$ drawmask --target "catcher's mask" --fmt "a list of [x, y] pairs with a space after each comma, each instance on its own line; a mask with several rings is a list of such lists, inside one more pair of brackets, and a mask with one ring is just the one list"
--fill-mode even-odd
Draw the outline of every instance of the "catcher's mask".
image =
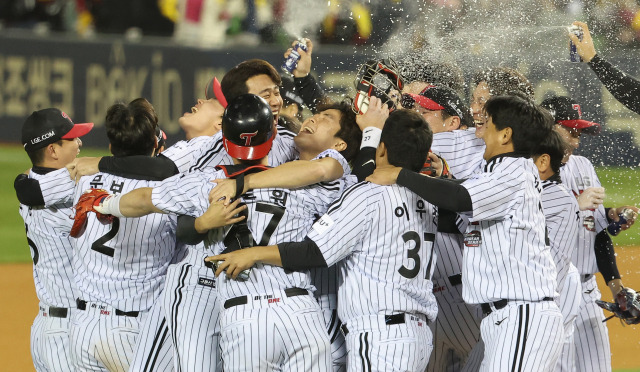
[[352, 106], [353, 111], [357, 114], [363, 114], [367, 111], [370, 97], [374, 96], [382, 100], [383, 104], [386, 104], [391, 110], [396, 108], [396, 103], [397, 99], [390, 96], [391, 91], [396, 90], [399, 94], [403, 87], [403, 83], [397, 67], [394, 61], [390, 59], [384, 59], [380, 60], [371, 60], [362, 65], [355, 79], [356, 94]]
[[222, 133], [224, 146], [229, 155], [236, 159], [247, 160], [261, 159], [267, 155], [271, 148], [272, 142], [276, 134], [272, 112], [268, 103], [261, 97], [251, 94], [243, 94], [230, 101], [224, 112], [222, 119]]

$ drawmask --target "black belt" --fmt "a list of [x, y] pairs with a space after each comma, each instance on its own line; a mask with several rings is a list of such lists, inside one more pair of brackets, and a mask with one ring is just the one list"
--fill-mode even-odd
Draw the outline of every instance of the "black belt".
[[[399, 314], [385, 315], [384, 317], [386, 326], [387, 325], [405, 324], [405, 313], [400, 313]], [[342, 332], [346, 336], [349, 332], [347, 327], [345, 323], [341, 327]]]
[[[127, 312], [116, 309], [115, 311], [115, 315], [118, 316], [136, 317], [139, 315], [139, 311], [131, 311]], [[87, 305], [87, 301], [86, 301], [78, 299], [76, 301], [78, 311], [79, 310], [86, 310]]]
[[461, 274], [457, 274], [455, 275], [449, 276], [448, 279], [451, 284], [451, 285], [456, 286], [462, 284], [462, 276]]
[[[227, 309], [236, 306], [240, 305], [244, 305], [248, 303], [248, 296], [241, 296], [229, 299], [224, 302], [224, 308]], [[284, 290], [286, 297], [292, 297], [309, 294], [308, 290], [296, 287], [288, 288]]]
[[[499, 310], [507, 306], [509, 300], [505, 299], [504, 299], [490, 303], [481, 303], [480, 305], [484, 316], [487, 316], [493, 312], [492, 306], [497, 310]], [[540, 301], [553, 301], [553, 298], [549, 297], [545, 297]]]
[[584, 274], [586, 275], [581, 275], [581, 280], [583, 283], [589, 280], [593, 277], [593, 274]]
[[48, 308], [48, 313], [47, 311], [48, 316], [52, 317], [61, 318], [66, 318], [68, 314], [68, 310], [67, 308], [63, 308], [55, 307], [52, 306]]

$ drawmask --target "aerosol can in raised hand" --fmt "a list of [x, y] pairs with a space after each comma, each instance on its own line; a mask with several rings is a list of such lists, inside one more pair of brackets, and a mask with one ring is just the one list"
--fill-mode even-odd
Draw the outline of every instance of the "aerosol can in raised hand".
[[[576, 45], [570, 39], [569, 49], [570, 53], [570, 61], [573, 62], [581, 62], [583, 61], [581, 57], [579, 55], [577, 51]], [[583, 31], [579, 26], [573, 25], [566, 28], [571, 33], [577, 36], [580, 41], [584, 40], [583, 39]]]
[[298, 62], [302, 56], [298, 53], [298, 49], [303, 49], [301, 50], [307, 51], [306, 39], [304, 38], [299, 39], [289, 55], [285, 60], [281, 66], [282, 70], [286, 72], [291, 75], [293, 75], [293, 72], [297, 67]]
[[612, 222], [607, 226], [607, 230], [611, 236], [616, 236], [620, 233], [622, 225], [625, 225], [629, 219], [633, 218], [635, 212], [629, 208], [624, 208], [618, 216], [620, 220], [616, 222]]

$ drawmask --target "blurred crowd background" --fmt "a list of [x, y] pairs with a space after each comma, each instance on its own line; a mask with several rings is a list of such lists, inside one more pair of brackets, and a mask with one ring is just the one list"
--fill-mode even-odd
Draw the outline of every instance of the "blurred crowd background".
[[232, 45], [258, 45], [262, 43], [289, 44], [292, 38], [306, 36], [322, 44], [368, 45], [381, 45], [399, 30], [420, 33], [427, 29], [435, 36], [445, 36], [460, 32], [469, 32], [487, 25], [498, 26], [562, 26], [569, 20], [583, 20], [590, 25], [600, 47], [640, 47], [640, 6], [637, 0], [0, 0], [0, 28], [26, 28], [38, 33], [64, 32], [90, 38], [100, 34], [120, 34], [132, 40], [147, 36], [173, 37], [176, 41], [203, 47], [224, 47]]

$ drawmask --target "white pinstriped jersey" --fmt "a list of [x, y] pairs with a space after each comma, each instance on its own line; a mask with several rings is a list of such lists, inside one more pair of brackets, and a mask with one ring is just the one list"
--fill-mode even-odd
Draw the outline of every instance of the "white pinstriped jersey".
[[[29, 207], [20, 203], [20, 213], [25, 223], [27, 240], [32, 252], [34, 281], [37, 297], [43, 303], [49, 306], [68, 308], [74, 307], [77, 293], [72, 283], [73, 279], [72, 261], [73, 247], [69, 233], [74, 221], [69, 217], [74, 215], [71, 202], [69, 202], [48, 207]], [[40, 179], [43, 175], [36, 173], [32, 170], [29, 174], [29, 178]]]
[[47, 207], [63, 204], [73, 206], [73, 190], [75, 189], [76, 185], [75, 181], [71, 179], [69, 172], [65, 167], [58, 170], [50, 172], [38, 178], [46, 208]]
[[[437, 232], [434, 244], [435, 255], [437, 258], [433, 275], [434, 286], [433, 290], [435, 294], [440, 290], [444, 289], [443, 286], [448, 288], [455, 287], [449, 280], [450, 276], [461, 274], [461, 270], [463, 257], [463, 236], [460, 234], [452, 234]], [[462, 302], [461, 296], [458, 301]]]
[[[579, 271], [581, 275], [593, 274], [598, 272], [594, 249], [595, 237], [598, 233], [607, 227], [607, 221], [604, 207], [601, 205], [594, 211], [590, 210], [580, 211], [580, 227], [578, 230], [578, 248], [574, 250], [572, 261]], [[560, 170], [560, 174], [564, 185], [571, 190], [574, 196], [580, 195], [586, 189], [592, 187], [602, 187], [591, 161], [586, 158], [581, 156], [571, 155], [568, 161]]]
[[[255, 241], [259, 245], [274, 244], [278, 242], [302, 240], [313, 223], [341, 193], [347, 184], [354, 183], [351, 176], [334, 181], [322, 183], [292, 190], [274, 188], [253, 190], [242, 197], [247, 206], [249, 215], [247, 223]], [[224, 172], [218, 171], [210, 176], [202, 172], [194, 172], [181, 176], [175, 176], [165, 181], [153, 191], [152, 198], [154, 205], [165, 212], [186, 214], [193, 216], [200, 216], [209, 206], [208, 197], [209, 191], [216, 185], [210, 182], [213, 178], [225, 178]], [[285, 273], [283, 269], [267, 265], [258, 264], [253, 269], [248, 281], [227, 280], [224, 276], [218, 280], [218, 289], [222, 300], [250, 293], [268, 293], [285, 288], [298, 287], [314, 290], [308, 272], [299, 272]], [[346, 174], [350, 174], [350, 169], [345, 159], [336, 150], [327, 150], [315, 158], [330, 156], [341, 163]], [[215, 242], [212, 253], [219, 254], [225, 247], [219, 242]]]
[[559, 286], [565, 279], [571, 264], [571, 259], [577, 244], [578, 230], [580, 222], [579, 209], [576, 199], [564, 186], [559, 180], [547, 179], [542, 182], [542, 189], [541, 200], [547, 228], [552, 255], [558, 274], [557, 281]]
[[[162, 214], [152, 214], [138, 218], [120, 218], [107, 225], [97, 220], [95, 213], [89, 213], [86, 231], [76, 241], [76, 253], [74, 257], [75, 280], [82, 300], [105, 303], [123, 311], [137, 311], [150, 309], [164, 287], [165, 274], [176, 250], [176, 217]], [[140, 187], [152, 187], [159, 182], [135, 180], [102, 173], [96, 175], [81, 177], [73, 199], [77, 202], [83, 191], [92, 188], [103, 188], [114, 194], [123, 194]]]
[[426, 315], [430, 319], [436, 319], [437, 307], [432, 290], [431, 277], [435, 260], [432, 248], [436, 230], [436, 208], [405, 188], [397, 185], [381, 186], [364, 181], [349, 188], [329, 208], [328, 212], [317, 221], [307, 236], [318, 245], [328, 266], [338, 262], [340, 287], [338, 294], [338, 311], [340, 319], [347, 324], [352, 320], [363, 316], [401, 312]]
[[449, 166], [452, 174], [458, 179], [464, 179], [469, 177], [474, 173], [480, 171], [483, 163], [483, 154], [485, 150], [485, 145], [483, 140], [475, 137], [475, 128], [467, 130], [457, 130], [446, 132], [434, 133], [431, 151], [445, 159]]
[[465, 237], [465, 247], [463, 261], [463, 297], [466, 303], [484, 303], [497, 301], [501, 299], [529, 301], [539, 301], [546, 297], [556, 297], [556, 269], [548, 246], [545, 241], [545, 221], [541, 206], [538, 170], [531, 159], [509, 157], [504, 155], [490, 159], [482, 172], [474, 175], [462, 184], [468, 191], [471, 197], [473, 209], [468, 215], [470, 220]]
[[216, 143], [220, 141], [221, 135], [219, 131], [216, 135], [210, 136], [203, 136], [195, 137], [189, 140], [185, 140], [179, 141], [162, 152], [162, 155], [173, 161], [180, 173], [188, 171], [190, 165], [196, 160], [195, 156], [203, 149], [208, 149], [213, 148]]
[[[215, 171], [215, 167], [222, 164], [233, 164], [233, 160], [224, 148], [222, 140], [222, 133], [218, 132], [213, 136], [214, 142], [210, 145], [198, 148], [191, 155], [193, 160], [188, 170], [191, 171]], [[274, 167], [297, 158], [298, 153], [293, 141], [296, 134], [277, 124], [277, 134], [273, 140], [271, 149], [268, 157], [269, 165]], [[181, 173], [187, 170], [180, 169]]]

